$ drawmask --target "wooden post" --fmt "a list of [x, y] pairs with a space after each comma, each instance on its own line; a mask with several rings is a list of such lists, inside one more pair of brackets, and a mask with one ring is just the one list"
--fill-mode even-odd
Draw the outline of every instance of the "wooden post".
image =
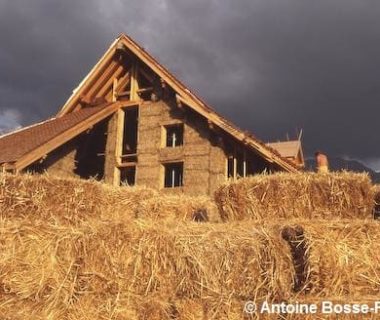
[[113, 81], [112, 96], [112, 102], [116, 102], [117, 100], [117, 92], [118, 84], [118, 80], [116, 77]]
[[138, 89], [139, 91], [138, 78], [138, 66], [136, 61], [134, 62], [133, 62], [131, 70], [131, 81], [130, 100], [133, 101], [137, 101], [139, 100]]
[[234, 146], [233, 164], [233, 180], [236, 180], [237, 178], [237, 157], [236, 146]]
[[119, 166], [121, 162], [121, 158], [123, 146], [123, 141], [125, 114], [123, 109], [119, 109], [117, 112], [117, 121], [116, 136], [116, 140], [115, 157], [116, 161], [114, 171], [114, 177], [113, 182], [114, 186], [119, 186], [120, 184], [120, 171]]

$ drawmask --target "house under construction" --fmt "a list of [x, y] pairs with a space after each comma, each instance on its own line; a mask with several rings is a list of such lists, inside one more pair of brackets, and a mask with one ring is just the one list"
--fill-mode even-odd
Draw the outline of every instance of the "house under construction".
[[191, 194], [211, 194], [224, 181], [259, 173], [279, 171], [296, 172], [303, 166], [303, 160], [296, 149], [302, 153], [301, 145], [287, 146], [287, 150], [292, 147], [293, 153], [281, 156], [281, 147], [263, 143], [248, 133], [242, 131], [219, 115], [185, 86], [128, 36], [121, 35], [114, 42], [74, 92], [55, 117], [0, 137], [0, 165], [4, 172], [44, 172], [67, 177], [95, 178], [113, 184], [144, 185], [158, 189], [164, 189]]

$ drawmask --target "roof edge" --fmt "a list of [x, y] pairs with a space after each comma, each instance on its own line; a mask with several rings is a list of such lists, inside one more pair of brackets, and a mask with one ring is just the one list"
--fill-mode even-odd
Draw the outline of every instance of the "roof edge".
[[[42, 145], [38, 146], [33, 150], [22, 156], [18, 160], [14, 162], [14, 168], [17, 170], [21, 170], [40, 158], [54, 150], [58, 147], [69, 141], [97, 123], [101, 121], [115, 112], [120, 108], [120, 102], [111, 103], [106, 106], [90, 116], [89, 118], [82, 122], [78, 123], [64, 132], [61, 133], [51, 139]], [[136, 102], [131, 102], [131, 104], [136, 104]]]

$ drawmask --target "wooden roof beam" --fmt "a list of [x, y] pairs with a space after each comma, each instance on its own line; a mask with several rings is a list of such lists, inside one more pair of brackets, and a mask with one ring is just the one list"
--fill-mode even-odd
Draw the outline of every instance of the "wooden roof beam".
[[114, 79], [120, 77], [124, 70], [124, 67], [120, 65], [119, 65], [113, 76], [113, 77], [108, 78], [108, 79], [101, 89], [96, 93], [96, 97], [99, 97], [107, 95], [112, 89], [112, 87]]
[[100, 91], [107, 82], [107, 81], [116, 71], [120, 66], [120, 64], [116, 61], [112, 61], [109, 67], [102, 74], [94, 84], [94, 85], [90, 87], [88, 91], [84, 94], [86, 98], [91, 99], [95, 97], [96, 93]]

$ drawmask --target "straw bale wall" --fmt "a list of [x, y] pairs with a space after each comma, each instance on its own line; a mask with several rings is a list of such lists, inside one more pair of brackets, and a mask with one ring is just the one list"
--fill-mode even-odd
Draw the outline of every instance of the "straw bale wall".
[[374, 196], [374, 190], [368, 175], [345, 172], [326, 174], [316, 174], [312, 173], [294, 174], [279, 173], [272, 175], [258, 175], [222, 185], [215, 193], [215, 199], [223, 219], [227, 221], [249, 219], [253, 220], [303, 218], [315, 219], [324, 218], [330, 219], [343, 218], [365, 218], [369, 219], [373, 218]]
[[[182, 192], [191, 195], [196, 195], [211, 194], [221, 182], [225, 180], [225, 162], [226, 156], [221, 148], [212, 144], [210, 136], [210, 130], [208, 129], [205, 121], [193, 114], [184, 113], [175, 106], [175, 102], [171, 101], [161, 101], [157, 102], [144, 102], [140, 107], [139, 115], [137, 185], [144, 185], [156, 189], [163, 189], [163, 176], [164, 172], [163, 163], [176, 162], [184, 162], [184, 186], [170, 191], [175, 193]], [[162, 142], [163, 126], [178, 123], [184, 123], [184, 146], [173, 148], [164, 147]]]

